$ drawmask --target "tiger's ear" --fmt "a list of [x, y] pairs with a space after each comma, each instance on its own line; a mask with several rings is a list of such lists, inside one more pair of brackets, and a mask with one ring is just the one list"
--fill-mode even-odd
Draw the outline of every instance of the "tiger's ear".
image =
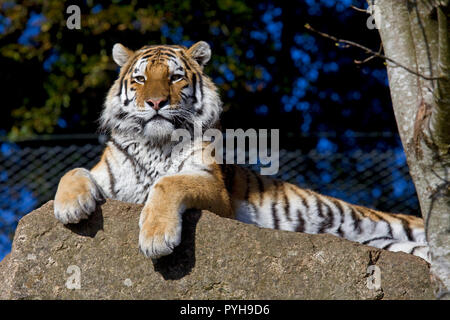
[[127, 48], [121, 44], [120, 43], [116, 43], [113, 47], [113, 48], [112, 52], [114, 61], [121, 67], [124, 65], [133, 54], [133, 51]]
[[204, 41], [199, 41], [190, 47], [187, 51], [188, 54], [202, 67], [210, 60], [211, 54], [211, 50], [209, 44]]

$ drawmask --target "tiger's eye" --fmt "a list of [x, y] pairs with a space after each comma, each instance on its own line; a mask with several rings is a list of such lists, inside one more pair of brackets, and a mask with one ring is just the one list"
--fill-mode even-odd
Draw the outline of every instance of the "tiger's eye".
[[181, 75], [172, 75], [170, 80], [171, 80], [172, 83], [176, 82], [182, 79], [184, 77]]
[[141, 83], [145, 82], [145, 77], [143, 76], [137, 76], [134, 78], [136, 82]]

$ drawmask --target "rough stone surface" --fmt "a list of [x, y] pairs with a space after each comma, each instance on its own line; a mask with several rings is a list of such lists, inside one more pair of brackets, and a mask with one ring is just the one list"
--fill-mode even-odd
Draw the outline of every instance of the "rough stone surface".
[[[0, 299], [7, 299], [434, 299], [429, 277], [429, 265], [421, 259], [407, 254], [389, 252], [351, 242], [329, 235], [313, 235], [265, 229], [222, 218], [208, 212], [189, 211], [184, 218], [182, 243], [172, 255], [153, 261], [144, 257], [138, 250], [138, 218], [142, 206], [109, 200], [89, 220], [77, 225], [64, 226], [54, 218], [52, 201], [22, 218], [15, 234], [12, 251], [0, 264]], [[381, 274], [381, 288], [373, 289], [367, 269], [372, 265], [379, 266]], [[72, 287], [79, 271], [80, 289]]]

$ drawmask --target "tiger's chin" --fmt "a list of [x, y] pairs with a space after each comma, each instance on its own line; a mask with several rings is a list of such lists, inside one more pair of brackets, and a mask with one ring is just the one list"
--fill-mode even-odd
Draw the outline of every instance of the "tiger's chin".
[[176, 127], [170, 122], [166, 120], [162, 119], [155, 119], [148, 122], [143, 129], [142, 133], [145, 139], [160, 144], [170, 142], [172, 134]]

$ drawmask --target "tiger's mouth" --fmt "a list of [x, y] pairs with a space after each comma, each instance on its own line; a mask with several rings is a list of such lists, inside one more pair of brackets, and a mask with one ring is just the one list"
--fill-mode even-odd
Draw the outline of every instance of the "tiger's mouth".
[[164, 115], [159, 114], [157, 114], [150, 118], [151, 119], [146, 120], [145, 124], [155, 121], [166, 121], [172, 124], [174, 124], [173, 120], [163, 116]]

